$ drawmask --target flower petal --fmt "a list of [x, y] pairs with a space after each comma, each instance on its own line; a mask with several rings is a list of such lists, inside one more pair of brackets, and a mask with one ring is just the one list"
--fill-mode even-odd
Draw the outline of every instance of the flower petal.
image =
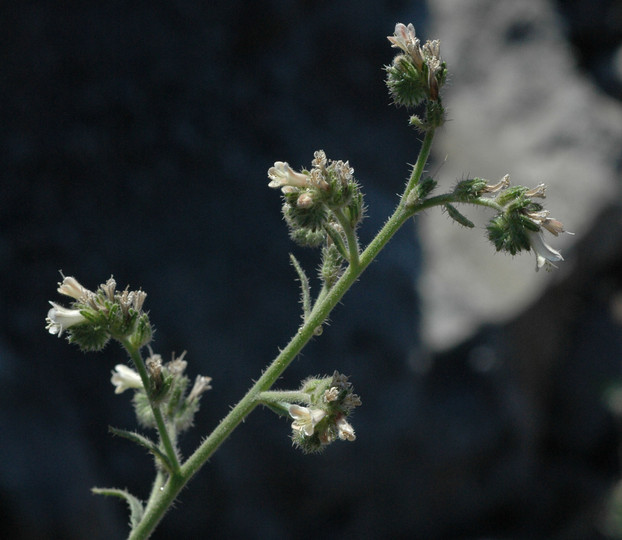
[[554, 267], [553, 262], [562, 261], [564, 260], [560, 252], [548, 245], [544, 240], [542, 232], [528, 231], [531, 247], [536, 255], [537, 262], [536, 271], [537, 271], [545, 265]]
[[63, 331], [72, 326], [86, 322], [85, 317], [81, 314], [79, 310], [66, 308], [51, 301], [50, 303], [53, 307], [48, 312], [46, 329], [52, 334], [61, 337]]
[[115, 371], [112, 372], [111, 382], [115, 387], [115, 394], [119, 394], [130, 388], [143, 388], [142, 380], [137, 372], [123, 364], [119, 364], [115, 366]]

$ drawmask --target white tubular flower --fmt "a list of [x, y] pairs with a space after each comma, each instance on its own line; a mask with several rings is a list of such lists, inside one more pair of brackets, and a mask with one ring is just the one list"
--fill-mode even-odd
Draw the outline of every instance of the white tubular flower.
[[564, 260], [560, 252], [554, 249], [545, 242], [542, 231], [528, 231], [529, 239], [531, 247], [536, 255], [536, 263], [537, 261], [536, 271], [537, 271], [544, 266], [547, 270], [557, 267], [552, 263]]
[[429, 67], [431, 68], [430, 63], [432, 61], [436, 64], [441, 64], [440, 51], [440, 40], [429, 40], [422, 46], [422, 52], [424, 57], [427, 62]]
[[58, 284], [59, 286], [57, 290], [60, 293], [78, 300], [86, 296], [89, 291], [80, 284], [73, 276], [68, 276], [63, 278], [63, 282]]
[[137, 372], [123, 364], [119, 364], [115, 366], [115, 371], [112, 372], [111, 382], [115, 387], [115, 394], [119, 394], [130, 388], [138, 389], [143, 387], [142, 381], [139, 374]]
[[342, 417], [337, 421], [338, 435], [341, 440], [354, 441], [356, 437], [354, 430], [351, 424], [346, 421], [345, 417]]
[[542, 183], [540, 184], [534, 188], [525, 192], [525, 196], [531, 198], [542, 198], [542, 199], [546, 198], [546, 190], [547, 186]]
[[199, 375], [196, 378], [195, 383], [192, 389], [187, 398], [187, 402], [191, 402], [198, 398], [201, 394], [208, 390], [212, 388], [209, 384], [213, 378]]
[[415, 37], [415, 31], [414, 27], [411, 23], [407, 26], [402, 23], [397, 23], [395, 27], [394, 34], [393, 36], [387, 36], [387, 38], [391, 43], [393, 48], [401, 48], [404, 52], [409, 53], [409, 47], [410, 47], [419, 40]]
[[574, 233], [569, 232], [565, 230], [562, 223], [557, 220], [550, 218], [546, 218], [541, 225], [551, 233], [556, 236], [560, 233], [564, 233], [574, 235]]
[[290, 168], [287, 162], [275, 162], [273, 167], [268, 170], [268, 176], [270, 179], [269, 187], [274, 188], [281, 188], [284, 192], [288, 191], [286, 187], [294, 187], [303, 188], [308, 186], [308, 176], [302, 173], [299, 173]]
[[47, 328], [52, 335], [58, 334], [59, 338], [62, 335], [63, 331], [72, 326], [86, 322], [85, 317], [81, 314], [79, 310], [66, 308], [50, 301], [50, 303], [53, 307], [48, 311], [46, 330]]
[[510, 183], [510, 175], [506, 174], [498, 183], [494, 184], [489, 184], [484, 187], [481, 192], [484, 193], [495, 193], [508, 187]]
[[395, 27], [394, 35], [386, 38], [391, 42], [391, 46], [395, 48], [399, 48], [407, 54], [411, 56], [418, 70], [421, 69], [424, 61], [420, 44], [420, 40], [416, 37], [414, 27], [411, 23], [407, 26], [402, 23], [397, 23]]
[[320, 409], [311, 409], [293, 404], [289, 406], [289, 414], [295, 420], [292, 424], [292, 429], [296, 431], [301, 431], [304, 435], [309, 436], [313, 435], [315, 426], [326, 416], [326, 412]]

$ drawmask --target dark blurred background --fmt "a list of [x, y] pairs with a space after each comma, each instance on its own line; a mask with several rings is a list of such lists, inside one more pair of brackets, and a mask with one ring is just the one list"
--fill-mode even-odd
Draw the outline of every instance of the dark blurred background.
[[[299, 167], [309, 164], [315, 149], [323, 148], [330, 158], [351, 160], [370, 209], [360, 235], [366, 243], [391, 212], [417, 150], [417, 135], [406, 126], [406, 112], [390, 107], [381, 68], [393, 58], [386, 39], [398, 21], [415, 23], [419, 36], [430, 37], [431, 14], [425, 1], [262, 1], [40, 2], [25, 0], [0, 7], [2, 182], [0, 241], [3, 304], [0, 343], [0, 537], [20, 539], [124, 538], [128, 516], [123, 502], [90, 495], [91, 486], [126, 487], [141, 498], [148, 494], [153, 462], [141, 449], [109, 435], [106, 427], [135, 428], [129, 394], [115, 395], [108, 378], [125, 354], [115, 344], [89, 356], [44, 332], [44, 319], [62, 270], [92, 289], [113, 274], [120, 286], [143, 287], [156, 333], [153, 348], [166, 359], [187, 349], [190, 377], [200, 373], [214, 378], [193, 429], [181, 442], [187, 455], [242, 394], [299, 325], [298, 287], [287, 254], [292, 250], [311, 274], [317, 254], [291, 245], [281, 216], [278, 192], [267, 188], [266, 170], [278, 159]], [[286, 373], [279, 386], [292, 389], [306, 376], [338, 370], [349, 375], [364, 403], [353, 418], [357, 442], [334, 444], [322, 455], [304, 456], [290, 447], [289, 424], [258, 408], [183, 492], [176, 507], [165, 519], [153, 538], [533, 538], [603, 538], [606, 497], [619, 476], [618, 431], [602, 395], [620, 376], [620, 296], [622, 228], [617, 208], [603, 208], [608, 230], [581, 231], [572, 252], [572, 268], [551, 284], [539, 301], [508, 323], [487, 326], [460, 345], [439, 355], [424, 349], [419, 331], [420, 311], [415, 285], [422, 268], [422, 251], [415, 227], [405, 227], [334, 312], [331, 323]], [[614, 99], [622, 99], [622, 86], [615, 68], [622, 41], [622, 2], [579, 0], [551, 3], [583, 77]], [[412, 355], [425, 359], [426, 369], [413, 369]], [[473, 32], [486, 31], [485, 19]]]

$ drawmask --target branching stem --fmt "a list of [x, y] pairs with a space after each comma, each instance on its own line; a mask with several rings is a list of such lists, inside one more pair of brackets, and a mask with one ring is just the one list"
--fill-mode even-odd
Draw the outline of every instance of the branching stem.
[[[179, 474], [172, 476], [152, 494], [141, 521], [129, 536], [133, 540], [143, 540], [150, 535], [185, 484], [194, 476], [232, 432], [258, 404], [269, 400], [280, 393], [268, 391], [325, 321], [331, 312], [362, 273], [406, 221], [417, 213], [432, 207], [452, 203], [467, 203], [500, 209], [495, 202], [487, 198], [459, 199], [457, 195], [450, 193], [427, 198], [410, 205], [406, 204], [407, 196], [420, 181], [430, 152], [433, 136], [433, 129], [426, 133], [419, 155], [399, 204], [393, 214], [363, 252], [359, 254], [358, 244], [351, 228], [345, 227], [350, 259], [346, 269], [331, 289], [323, 288], [300, 328], [242, 399], [238, 402], [199, 447], [179, 468]], [[144, 382], [148, 383], [145, 367], [139, 354], [130, 352]], [[176, 460], [167, 432], [164, 428], [161, 433], [167, 455]], [[154, 407], [159, 429], [164, 425], [159, 409]]]

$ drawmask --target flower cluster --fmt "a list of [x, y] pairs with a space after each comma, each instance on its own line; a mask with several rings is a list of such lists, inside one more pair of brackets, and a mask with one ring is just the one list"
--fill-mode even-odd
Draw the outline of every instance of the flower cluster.
[[421, 120], [417, 117], [411, 117], [411, 123], [423, 130], [442, 125], [444, 121], [444, 110], [441, 104], [440, 91], [446, 80], [447, 74], [446, 66], [440, 56], [440, 42], [437, 40], [427, 41], [423, 46], [415, 34], [415, 30], [412, 24], [406, 25], [399, 23], [395, 26], [394, 36], [387, 36], [393, 48], [399, 48], [402, 52], [394, 58], [392, 64], [386, 67], [387, 77], [386, 83], [395, 104], [410, 108], [426, 101], [426, 120]]
[[[189, 392], [190, 379], [184, 374], [187, 364], [184, 353], [178, 357], [173, 357], [171, 361], [163, 364], [160, 355], [151, 353], [146, 362], [151, 388], [151, 397], [159, 406], [166, 420], [169, 427], [176, 435], [191, 427], [195, 415], [199, 408], [200, 397], [203, 393], [211, 388], [210, 383], [212, 379], [198, 374], [192, 387]], [[117, 365], [110, 380], [115, 387], [115, 393], [121, 393], [130, 388], [135, 390], [133, 402], [138, 421], [142, 426], [156, 428], [156, 423], [150, 401], [139, 374], [132, 369], [124, 365]]]
[[353, 393], [352, 386], [346, 376], [335, 372], [332, 377], [319, 378], [310, 378], [303, 382], [300, 392], [307, 397], [308, 402], [305, 407], [297, 404], [290, 404], [288, 408], [289, 415], [293, 419], [292, 426], [292, 439], [294, 444], [306, 453], [321, 451], [329, 444], [337, 440], [354, 441], [356, 437], [353, 428], [347, 419], [355, 407], [361, 405], [361, 399]]
[[546, 186], [542, 184], [530, 189], [524, 186], [510, 187], [509, 175], [505, 175], [498, 183], [492, 185], [479, 178], [460, 181], [453, 192], [463, 201], [468, 202], [469, 198], [487, 195], [491, 197], [499, 211], [490, 221], [487, 227], [488, 236], [498, 251], [508, 251], [512, 256], [521, 251], [532, 250], [536, 256], [536, 271], [543, 267], [548, 270], [556, 267], [553, 263], [564, 260], [561, 253], [546, 243], [543, 235], [544, 229], [556, 236], [565, 232], [563, 225], [560, 221], [549, 217], [549, 211], [545, 210], [541, 204], [533, 199], [544, 199], [546, 195]]
[[129, 339], [137, 346], [143, 346], [151, 340], [152, 330], [147, 314], [141, 311], [147, 294], [142, 291], [116, 290], [116, 282], [112, 277], [94, 292], [84, 287], [73, 277], [64, 277], [57, 290], [61, 294], [73, 298], [72, 306], [68, 308], [51, 301], [52, 308], [47, 312], [46, 327], [51, 334], [61, 336], [66, 330], [70, 341], [78, 344], [83, 351], [101, 350], [110, 339]]
[[348, 258], [347, 237], [346, 231], [354, 231], [364, 215], [363, 197], [353, 175], [353, 170], [348, 162], [328, 160], [323, 150], [315, 151], [311, 171], [296, 172], [285, 162], [276, 162], [268, 171], [269, 187], [281, 189], [284, 197], [283, 214], [288, 225], [292, 239], [300, 245], [316, 247], [327, 241], [336, 245], [346, 260]]

